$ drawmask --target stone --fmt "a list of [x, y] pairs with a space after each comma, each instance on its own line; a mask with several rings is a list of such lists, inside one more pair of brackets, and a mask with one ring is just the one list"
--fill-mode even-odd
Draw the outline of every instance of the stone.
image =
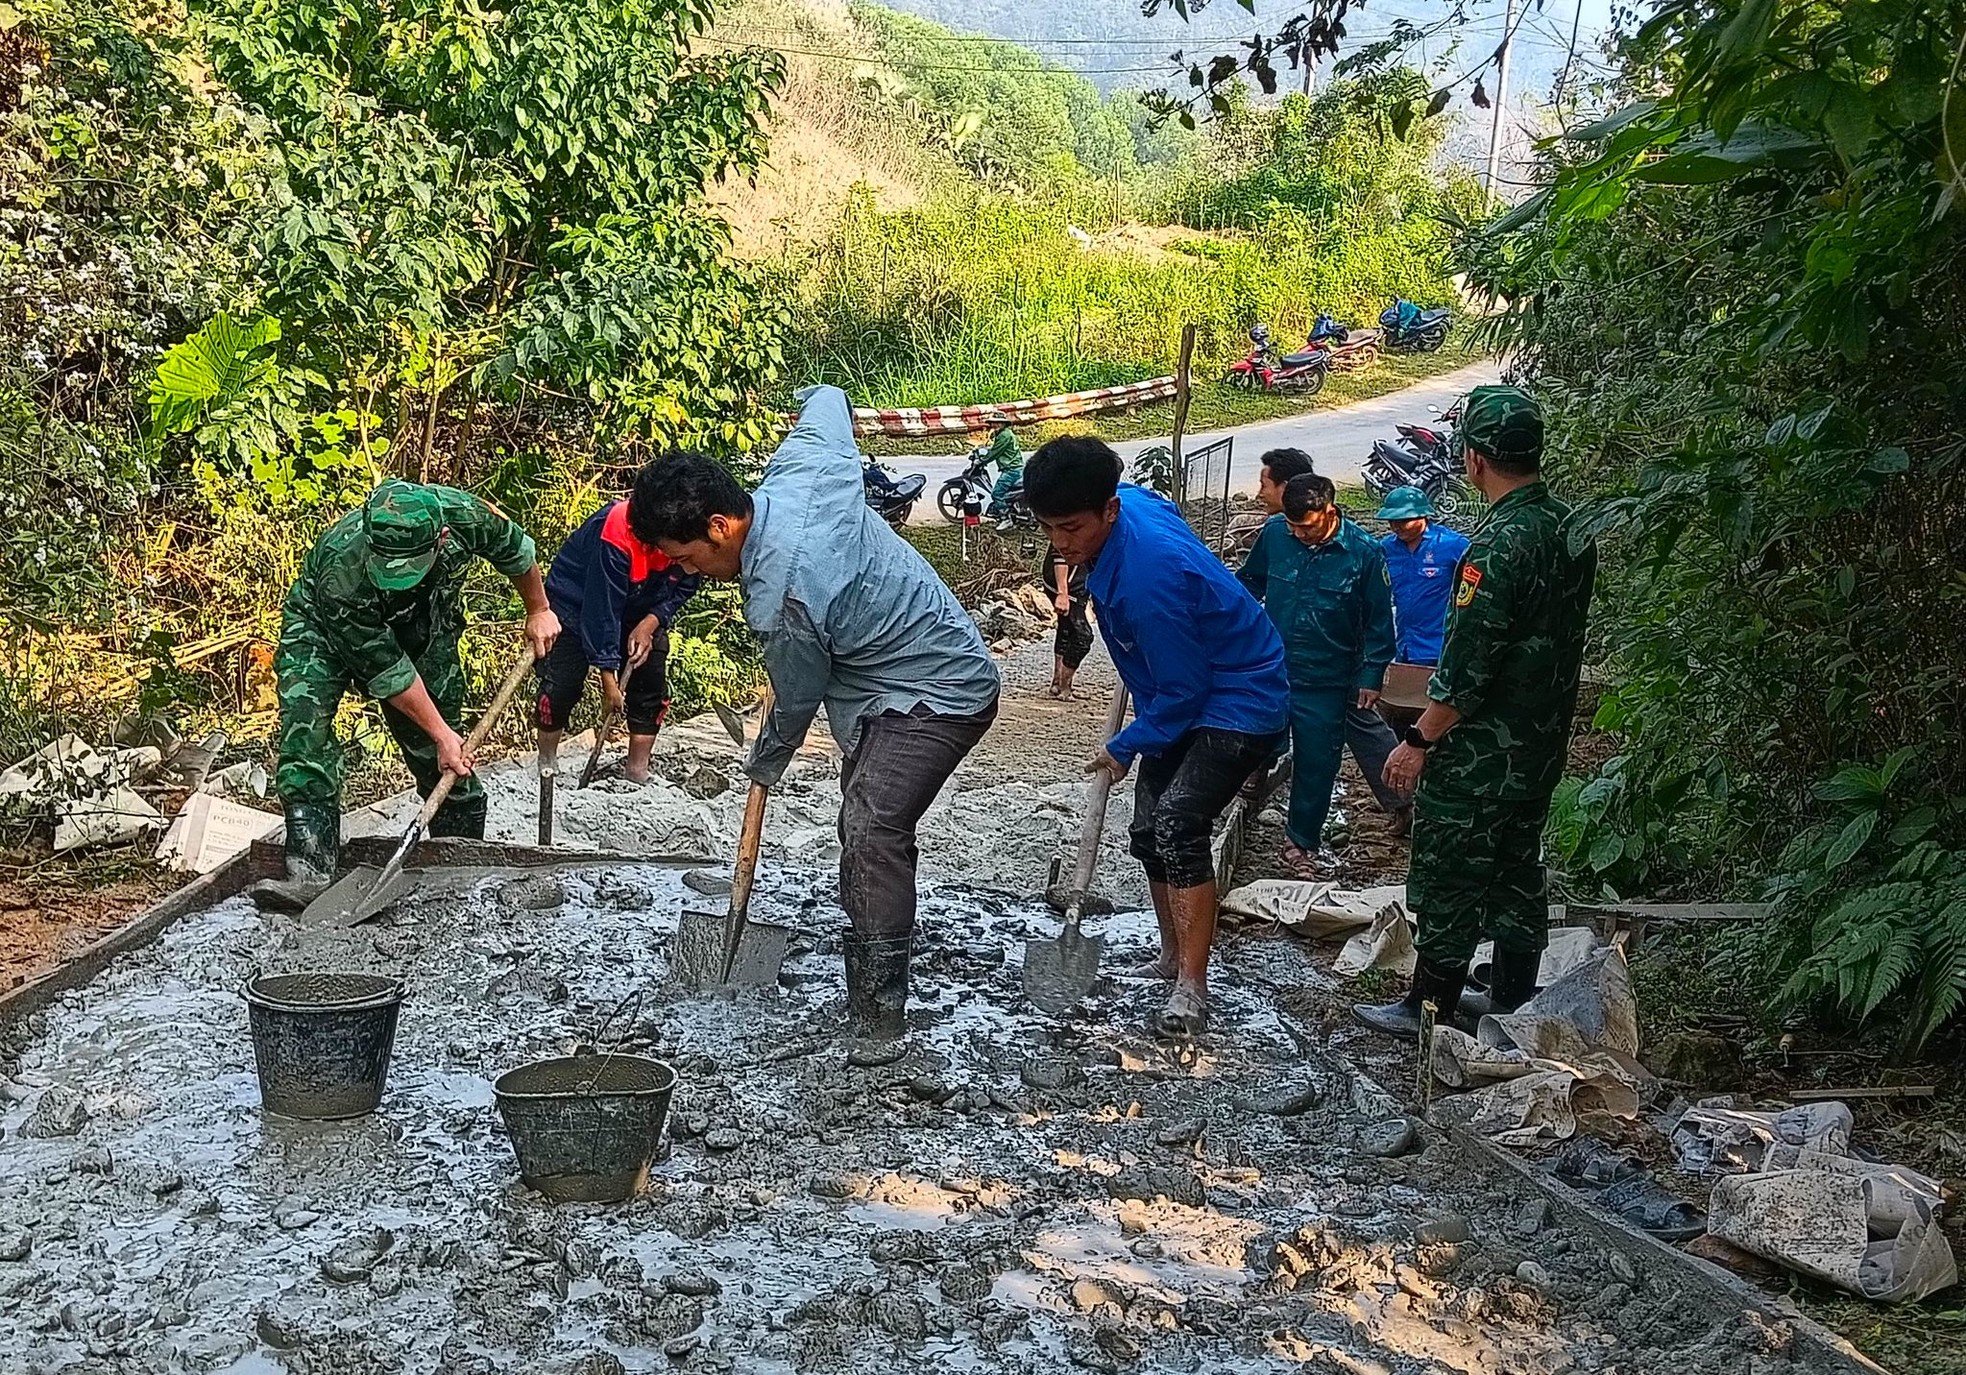
[[701, 1271], [687, 1270], [666, 1275], [662, 1282], [664, 1289], [671, 1293], [701, 1298], [720, 1295], [723, 1287], [715, 1278]]
[[584, 1353], [567, 1368], [567, 1375], [626, 1375], [626, 1369], [620, 1359], [611, 1352], [594, 1350]]
[[704, 1133], [702, 1139], [706, 1149], [719, 1152], [734, 1150], [743, 1145], [745, 1139], [743, 1133], [734, 1128], [718, 1127]]
[[907, 1086], [910, 1096], [921, 1102], [940, 1103], [952, 1094], [952, 1087], [942, 1080], [931, 1075], [920, 1075], [911, 1079]]
[[905, 1294], [891, 1292], [874, 1296], [868, 1307], [868, 1315], [872, 1324], [896, 1337], [911, 1340], [919, 1340], [927, 1335], [927, 1320], [925, 1310], [919, 1301]]
[[708, 897], [726, 897], [732, 892], [733, 881], [730, 875], [706, 869], [685, 871], [681, 881], [691, 890]]
[[682, 783], [682, 788], [689, 796], [701, 800], [707, 800], [725, 793], [731, 787], [727, 774], [705, 763], [698, 766]]
[[899, 1037], [889, 1040], [856, 1039], [848, 1050], [846, 1061], [849, 1066], [859, 1068], [880, 1068], [895, 1064], [908, 1053], [908, 1044], [905, 1038]]
[[1537, 1196], [1525, 1200], [1508, 1226], [1512, 1234], [1526, 1238], [1536, 1236], [1551, 1226], [1554, 1220], [1552, 1209], [1547, 1199]]
[[305, 1324], [296, 1307], [276, 1300], [258, 1310], [255, 1320], [255, 1331], [260, 1341], [275, 1350], [287, 1351], [297, 1349], [306, 1338]]
[[1613, 1251], [1608, 1256], [1607, 1267], [1616, 1280], [1628, 1286], [1636, 1285], [1638, 1278], [1637, 1268], [1629, 1258], [1620, 1252]]
[[1162, 1146], [1173, 1148], [1191, 1145], [1205, 1135], [1206, 1123], [1200, 1119], [1189, 1119], [1171, 1125], [1161, 1130], [1156, 1136], [1156, 1143]]
[[1150, 1218], [1143, 1208], [1123, 1206], [1118, 1210], [1117, 1220], [1122, 1236], [1136, 1236], [1145, 1234], [1150, 1229]]
[[1704, 1089], [1727, 1089], [1738, 1083], [1742, 1074], [1742, 1061], [1739, 1047], [1734, 1041], [1709, 1031], [1693, 1029], [1669, 1032], [1648, 1048], [1647, 1065], [1662, 1078]]
[[89, 1120], [89, 1113], [80, 1095], [63, 1085], [51, 1085], [43, 1093], [33, 1113], [21, 1129], [22, 1136], [35, 1139], [49, 1139], [76, 1135]]
[[149, 1185], [150, 1190], [155, 1197], [163, 1198], [181, 1189], [185, 1183], [184, 1175], [175, 1168], [166, 1167], [157, 1171], [151, 1178]]
[[1137, 1258], [1150, 1260], [1163, 1258], [1166, 1250], [1159, 1242], [1149, 1237], [1144, 1237], [1133, 1242], [1128, 1249]]
[[1314, 1083], [1303, 1081], [1269, 1087], [1247, 1096], [1243, 1101], [1244, 1109], [1253, 1114], [1283, 1117], [1299, 1116], [1313, 1108], [1321, 1101], [1321, 1092]]
[[845, 1175], [830, 1173], [821, 1173], [813, 1176], [808, 1182], [808, 1192], [815, 1197], [841, 1201], [855, 1197], [859, 1190], [855, 1181]]
[[1150, 1203], [1162, 1197], [1183, 1205], [1198, 1208], [1206, 1205], [1206, 1195], [1201, 1181], [1187, 1170], [1148, 1166], [1133, 1166], [1122, 1170], [1105, 1180], [1106, 1191], [1114, 1200]]
[[324, 1276], [332, 1282], [342, 1284], [362, 1283], [368, 1280], [377, 1263], [394, 1245], [394, 1235], [385, 1229], [377, 1228], [366, 1234], [350, 1238], [338, 1244], [320, 1259], [320, 1268]]
[[112, 1154], [108, 1148], [103, 1146], [91, 1146], [78, 1151], [71, 1160], [70, 1166], [72, 1173], [111, 1177], [114, 1172], [114, 1162]]
[[1124, 1298], [1116, 1289], [1097, 1279], [1081, 1278], [1071, 1284], [1068, 1291], [1070, 1302], [1080, 1311], [1089, 1313], [1104, 1305], [1124, 1306]]
[[0, 1227], [0, 1261], [15, 1262], [26, 1260], [31, 1253], [33, 1242], [33, 1235], [28, 1229], [18, 1226]]
[[1082, 1082], [1084, 1075], [1082, 1068], [1075, 1062], [1065, 1059], [1048, 1057], [1026, 1061], [1020, 1068], [1020, 1077], [1026, 1086], [1038, 1090], [1058, 1090]]
[[1522, 1283], [1540, 1292], [1547, 1293], [1552, 1289], [1554, 1281], [1549, 1271], [1535, 1261], [1525, 1260], [1516, 1267], [1515, 1276]]
[[939, 1288], [944, 1298], [951, 1303], [963, 1304], [979, 1301], [989, 1296], [993, 1287], [993, 1279], [987, 1272], [971, 1264], [960, 1262], [944, 1267], [939, 1277]]
[[662, 1348], [664, 1355], [673, 1361], [683, 1362], [697, 1349], [701, 1339], [697, 1332], [688, 1332], [672, 1338], [664, 1342]]
[[518, 878], [504, 884], [499, 891], [500, 901], [510, 909], [526, 911], [543, 911], [561, 907], [566, 901], [564, 886], [558, 877], [550, 874], [538, 874]]
[[1417, 1132], [1411, 1120], [1403, 1116], [1374, 1123], [1361, 1131], [1358, 1149], [1366, 1155], [1381, 1158], [1399, 1158], [1411, 1153], [1417, 1144]]
[[1444, 1244], [1458, 1245], [1471, 1240], [1472, 1232], [1468, 1220], [1459, 1214], [1445, 1213], [1421, 1223], [1414, 1228], [1413, 1236], [1416, 1245], [1425, 1246]]

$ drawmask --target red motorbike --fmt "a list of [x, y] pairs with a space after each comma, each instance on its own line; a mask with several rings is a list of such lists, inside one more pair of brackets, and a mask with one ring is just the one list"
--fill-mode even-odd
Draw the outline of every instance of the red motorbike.
[[1267, 326], [1258, 324], [1248, 332], [1253, 346], [1247, 355], [1229, 368], [1223, 379], [1227, 385], [1247, 390], [1294, 390], [1314, 395], [1323, 385], [1332, 363], [1332, 356], [1327, 350], [1311, 347], [1302, 352], [1279, 357], [1273, 347]]

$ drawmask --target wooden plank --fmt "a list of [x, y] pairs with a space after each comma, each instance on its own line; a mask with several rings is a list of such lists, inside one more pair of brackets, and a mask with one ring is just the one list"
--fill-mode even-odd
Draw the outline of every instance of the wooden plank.
[[1592, 903], [1568, 904], [1578, 912], [1623, 914], [1651, 921], [1680, 920], [1757, 920], [1767, 917], [1774, 904], [1764, 903]]
[[1902, 1085], [1898, 1086], [1871, 1086], [1790, 1091], [1786, 1096], [1796, 1103], [1848, 1099], [1929, 1098], [1936, 1096], [1936, 1087], [1931, 1085]]

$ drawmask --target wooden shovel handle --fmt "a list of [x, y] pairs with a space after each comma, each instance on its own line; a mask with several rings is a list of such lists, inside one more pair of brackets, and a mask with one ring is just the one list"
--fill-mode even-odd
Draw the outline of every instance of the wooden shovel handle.
[[[528, 672], [532, 671], [535, 661], [528, 653], [516, 662], [501, 683], [490, 705], [465, 738], [462, 751], [469, 757], [483, 742], [496, 720], [509, 705]], [[419, 812], [412, 828], [413, 833], [424, 829], [451, 792], [460, 775], [445, 772]]]
[[[1091, 884], [1113, 780], [1109, 772], [1101, 768], [1094, 777], [1081, 830], [1078, 854], [1067, 906], [1068, 919], [1075, 924], [1080, 905]], [[1115, 687], [1106, 722], [1106, 740], [1118, 733], [1124, 723], [1129, 701], [1128, 691], [1123, 683]]]
[[[754, 781], [749, 788], [734, 869], [732, 888], [728, 910], [722, 981], [730, 981], [748, 920], [748, 906], [754, 884], [757, 862], [761, 848], [762, 826], [768, 795], [768, 787]], [[773, 695], [768, 685], [761, 700], [760, 731], [768, 721], [773, 703]]]

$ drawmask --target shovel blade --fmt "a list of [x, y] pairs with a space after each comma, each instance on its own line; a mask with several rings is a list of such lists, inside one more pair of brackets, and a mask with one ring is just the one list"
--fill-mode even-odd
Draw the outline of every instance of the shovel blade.
[[736, 745], [741, 748], [746, 744], [744, 723], [741, 716], [731, 707], [723, 703], [714, 703], [713, 709], [721, 725]]
[[1104, 937], [1087, 935], [1073, 927], [1067, 927], [1057, 939], [1027, 941], [1023, 970], [1023, 981], [1027, 999], [1041, 1010], [1053, 1015], [1063, 1015], [1074, 1009], [1096, 983]]
[[[683, 911], [671, 957], [671, 976], [678, 985], [693, 992], [724, 986], [723, 970], [729, 926], [727, 913], [694, 910]], [[731, 967], [730, 987], [775, 987], [793, 930], [785, 925], [754, 921], [747, 922]]]
[[403, 897], [415, 885], [412, 877], [400, 868], [385, 884], [377, 884], [384, 872], [375, 866], [363, 865], [356, 868], [325, 890], [302, 911], [299, 918], [300, 924], [321, 927], [352, 927], [372, 918]]

